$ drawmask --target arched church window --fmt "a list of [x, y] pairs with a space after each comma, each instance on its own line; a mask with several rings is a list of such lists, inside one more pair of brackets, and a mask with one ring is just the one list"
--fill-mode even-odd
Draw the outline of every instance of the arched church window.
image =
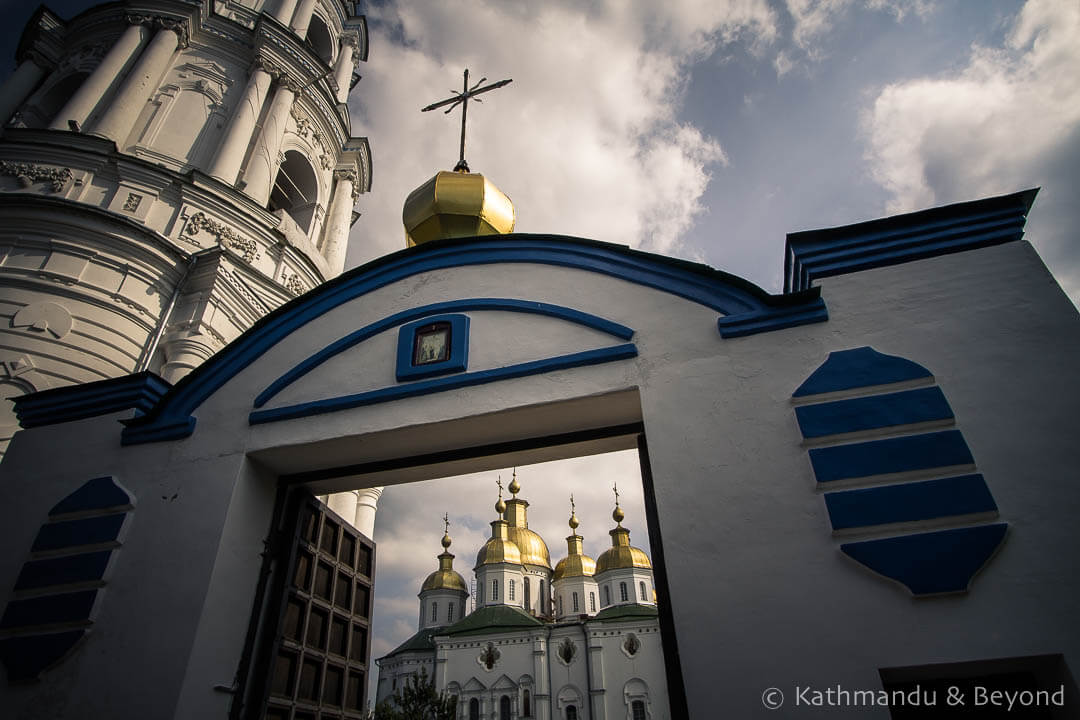
[[497, 602], [499, 598], [498, 589], [498, 580], [492, 580], [492, 584], [491, 601], [493, 602]]
[[632, 720], [646, 720], [647, 716], [646, 715], [644, 702], [640, 700], [634, 700], [631, 704], [632, 716]]
[[540, 614], [547, 614], [547, 597], [545, 593], [545, 584], [544, 580], [541, 580], [539, 586], [539, 598]]
[[323, 20], [318, 15], [312, 14], [305, 40], [319, 57], [328, 65], [333, 64], [334, 54], [334, 43], [332, 33]]
[[625, 582], [620, 582], [620, 596], [622, 602], [628, 602], [628, 594], [627, 587]]
[[469, 720], [480, 720], [480, 704], [478, 698], [471, 698], [469, 704]]
[[[76, 72], [59, 80], [50, 88], [24, 107], [23, 118], [28, 127], [41, 127], [50, 124], [57, 114], [71, 97], [81, 86], [90, 73]], [[68, 129], [75, 130], [80, 129], [67, 124], [68, 118], [62, 118]]]
[[645, 581], [639, 581], [640, 600], [643, 602], [648, 602]]
[[573, 612], [576, 613], [580, 612], [579, 607], [579, 600], [577, 592], [572, 592], [572, 600]]
[[594, 591], [589, 593], [590, 603], [590, 612], [595, 613], [596, 611], [596, 600]]
[[509, 582], [509, 600], [514, 602], [515, 598], [515, 582], [512, 578]]
[[531, 601], [530, 584], [530, 580], [527, 576], [524, 580], [524, 605], [527, 610], [530, 609]]
[[454, 603], [450, 602], [448, 607], [447, 622], [453, 622], [454, 618]]
[[605, 607], [611, 604], [610, 586], [606, 585], [604, 587], [604, 605]]
[[294, 150], [288, 150], [285, 154], [274, 183], [269, 202], [270, 211], [284, 210], [296, 223], [304, 234], [310, 232], [318, 203], [318, 184], [316, 172], [311, 164], [303, 154]]
[[566, 708], [566, 720], [578, 720], [577, 709], [575, 705], [568, 705]]
[[531, 717], [531, 698], [529, 690], [525, 689], [522, 696], [522, 717]]
[[432, 601], [431, 608], [431, 621], [436, 623], [437, 619], [437, 603]]
[[558, 598], [558, 613], [560, 616], [564, 614], [563, 600], [563, 596], [560, 595]]
[[499, 705], [499, 720], [510, 720], [511, 716], [510, 712], [511, 704], [509, 696], [504, 695], [500, 698]]

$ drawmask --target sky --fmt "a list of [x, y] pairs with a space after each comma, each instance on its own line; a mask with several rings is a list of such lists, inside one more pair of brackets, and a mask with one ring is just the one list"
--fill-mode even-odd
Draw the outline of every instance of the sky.
[[[517, 231], [581, 236], [706, 263], [780, 292], [785, 233], [833, 226], [1041, 186], [1027, 223], [1027, 236], [1073, 301], [1080, 299], [1080, 205], [1074, 198], [1080, 173], [1080, 2], [1073, 0], [671, 0], [665, 2], [450, 0], [436, 3], [359, 3], [369, 25], [369, 58], [349, 102], [354, 135], [368, 136], [373, 154], [373, 189], [360, 197], [346, 265], [355, 266], [404, 247], [401, 206], [410, 191], [457, 161], [460, 116], [419, 110], [459, 90], [465, 67], [474, 79], [514, 81], [470, 104], [466, 157], [472, 170], [488, 177], [516, 203]], [[459, 481], [388, 488], [381, 501], [374, 535], [379, 547], [373, 656], [383, 654], [416, 630], [419, 582], [437, 566], [443, 512], [449, 512], [457, 568], [467, 577], [494, 514], [496, 472]], [[575, 493], [587, 552], [595, 557], [609, 542], [612, 481], [619, 481], [635, 545], [648, 549], [635, 452], [526, 468], [519, 471], [532, 525], [544, 536], [555, 560], [564, 553], [569, 494]], [[0, 31], [7, 67], [19, 30], [36, 3], [0, 0], [9, 22]], [[51, 6], [66, 17], [92, 4], [87, 0], [59, 0]]]

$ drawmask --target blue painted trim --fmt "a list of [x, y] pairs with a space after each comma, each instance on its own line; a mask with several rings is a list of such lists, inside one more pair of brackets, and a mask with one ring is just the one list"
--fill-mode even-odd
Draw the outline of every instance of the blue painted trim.
[[990, 512], [996, 513], [998, 509], [981, 473], [962, 476], [880, 487], [826, 493], [824, 497], [833, 529], [838, 530]]
[[134, 408], [139, 413], [145, 413], [154, 408], [172, 385], [149, 371], [137, 374], [77, 385], [41, 391], [16, 398], [14, 402], [16, 414], [22, 428], [29, 428], [87, 418]]
[[974, 464], [974, 459], [960, 431], [949, 430], [940, 432], [930, 433], [813, 449], [808, 451], [817, 481], [821, 483], [879, 475], [961, 465]]
[[792, 397], [804, 397], [813, 395], [934, 377], [925, 367], [904, 358], [880, 353], [869, 346], [847, 350], [831, 352], [826, 361], [813, 372], [794, 393]]
[[24, 565], [15, 585], [16, 590], [39, 588], [83, 582], [97, 581], [103, 578], [112, 550], [101, 551], [51, 559], [31, 560]]
[[540, 374], [566, 369], [604, 363], [636, 357], [638, 351], [633, 343], [615, 346], [571, 354], [499, 368], [415, 382], [361, 393], [249, 413], [249, 424], [258, 424], [310, 416], [384, 402], [483, 384], [491, 382]]
[[798, 423], [804, 438], [820, 438], [832, 435], [918, 423], [954, 419], [954, 414], [939, 387], [929, 387], [866, 397], [854, 398], [799, 407], [795, 409]]
[[785, 293], [807, 289], [817, 279], [979, 248], [1022, 239], [1027, 214], [1038, 192], [1037, 188], [1008, 195], [951, 205], [842, 227], [788, 234], [786, 243], [784, 277]]
[[32, 547], [33, 552], [64, 549], [115, 541], [118, 537], [126, 516], [125, 512], [112, 515], [49, 523], [41, 527]]
[[9, 629], [66, 622], [88, 621], [98, 590], [86, 590], [77, 592], [33, 597], [9, 602], [0, 621], [0, 629]]
[[49, 512], [50, 517], [72, 513], [96, 510], [127, 509], [133, 506], [132, 498], [126, 490], [118, 486], [112, 477], [106, 476], [93, 479], [89, 481], [55, 505]]
[[332, 343], [295, 366], [272, 383], [255, 398], [254, 407], [259, 408], [286, 387], [334, 356], [380, 333], [404, 323], [441, 313], [472, 311], [501, 311], [538, 314], [562, 319], [612, 335], [623, 340], [630, 340], [634, 334], [633, 329], [591, 314], [552, 304], [499, 298], [472, 298], [431, 304], [402, 311], [359, 329]]
[[974, 575], [981, 569], [1003, 541], [1008, 526], [1005, 522], [890, 538], [841, 544], [841, 550], [850, 557], [880, 574], [902, 583], [915, 595], [935, 594], [966, 591]]
[[6, 667], [8, 682], [24, 682], [37, 679], [41, 672], [63, 659], [78, 643], [84, 636], [86, 631], [81, 629], [56, 633], [47, 633], [19, 636], [0, 639], [0, 659]]
[[732, 315], [719, 318], [718, 327], [721, 337], [728, 339], [808, 324], [827, 321], [828, 313], [823, 299], [817, 299], [800, 306]]
[[[399, 382], [419, 379], [466, 371], [468, 362], [469, 330], [469, 317], [461, 314], [443, 314], [424, 318], [402, 326], [399, 330], [395, 375]], [[416, 330], [427, 325], [441, 322], [450, 324], [450, 346], [447, 359], [441, 362], [417, 366], [413, 366], [412, 362]]]
[[289, 334], [340, 305], [392, 283], [422, 273], [453, 267], [499, 263], [541, 264], [566, 267], [603, 274], [679, 296], [728, 315], [776, 310], [777, 314], [816, 301], [820, 295], [817, 289], [795, 294], [773, 296], [742, 279], [702, 265], [632, 250], [623, 246], [580, 239], [546, 235], [516, 235], [432, 242], [378, 259], [342, 275], [274, 311], [179, 382], [147, 417], [126, 421], [121, 443], [130, 444], [180, 438], [190, 434], [194, 425], [191, 413], [221, 386]]

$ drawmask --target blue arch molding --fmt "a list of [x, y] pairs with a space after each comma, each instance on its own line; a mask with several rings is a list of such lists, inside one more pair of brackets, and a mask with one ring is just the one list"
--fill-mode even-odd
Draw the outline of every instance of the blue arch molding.
[[1014, 241], [1022, 238], [1027, 215], [1039, 190], [1035, 188], [1012, 194], [940, 207], [847, 226], [787, 234], [784, 275], [784, 292], [796, 292], [810, 287], [816, 279], [840, 275]]
[[342, 275], [270, 313], [233, 342], [176, 384], [149, 414], [126, 421], [121, 443], [134, 444], [187, 437], [194, 431], [195, 419], [191, 413], [222, 385], [291, 332], [340, 305], [386, 285], [419, 273], [458, 266], [504, 263], [523, 263], [562, 266], [600, 273], [683, 297], [729, 316], [744, 316], [753, 320], [747, 327], [735, 329], [743, 335], [828, 319], [817, 289], [773, 296], [748, 281], [704, 265], [633, 250], [628, 247], [584, 239], [547, 235], [511, 235], [507, 236], [445, 240], [413, 247], [378, 259]]
[[63, 659], [81, 640], [92, 623], [92, 616], [113, 550], [118, 547], [123, 524], [134, 504], [132, 496], [109, 476], [92, 479], [54, 505], [33, 543], [30, 557], [23, 566], [14, 588], [16, 595], [8, 602], [0, 619], [0, 630], [9, 636], [0, 639], [0, 661], [5, 665], [9, 682], [35, 680], [41, 672]]

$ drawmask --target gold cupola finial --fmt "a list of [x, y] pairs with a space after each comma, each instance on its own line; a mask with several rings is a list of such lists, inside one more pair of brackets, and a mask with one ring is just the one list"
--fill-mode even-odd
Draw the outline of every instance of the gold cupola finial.
[[617, 488], [617, 483], [613, 484], [613, 489], [615, 496], [615, 508], [612, 514], [612, 518], [617, 522], [617, 526], [621, 527], [621, 521], [624, 519], [625, 515], [619, 504], [619, 494]]
[[449, 525], [448, 514], [444, 512], [444, 535], [441, 542], [443, 548], [448, 551], [449, 548], [452, 542], [448, 532]]
[[502, 497], [502, 489], [501, 476], [499, 476], [496, 483], [498, 488], [498, 499], [495, 508], [498, 514], [502, 516], [505, 511], [507, 506]]
[[405, 201], [402, 214], [408, 248], [437, 239], [512, 233], [516, 219], [513, 205], [507, 196], [482, 175], [471, 173], [465, 159], [465, 133], [468, 103], [470, 99], [481, 102], [477, 95], [508, 85], [512, 79], [503, 80], [481, 87], [486, 78], [469, 88], [469, 71], [465, 69], [463, 91], [454, 93], [451, 97], [422, 108], [424, 112], [448, 106], [447, 115], [460, 104], [462, 111], [459, 159], [452, 172], [442, 171], [412, 192]]
[[513, 468], [512, 477], [511, 483], [509, 484], [508, 489], [513, 495], [516, 499], [516, 496], [521, 489], [521, 485], [516, 478], [516, 468], [517, 467]]
[[571, 514], [568, 523], [569, 526], [576, 535], [576, 530], [580, 524], [578, 519], [576, 516], [574, 498], [572, 493], [570, 496]]

